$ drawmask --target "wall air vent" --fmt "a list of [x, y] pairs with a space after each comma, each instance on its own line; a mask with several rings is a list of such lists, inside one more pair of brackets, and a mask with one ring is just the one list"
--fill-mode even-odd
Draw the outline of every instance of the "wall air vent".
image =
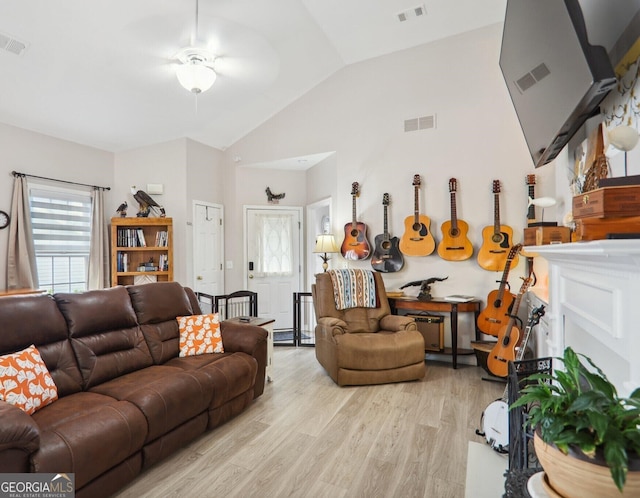
[[421, 117], [408, 119], [404, 121], [404, 131], [409, 132], [421, 130], [432, 129], [436, 128], [437, 121], [436, 120], [436, 114]]
[[5, 33], [0, 33], [0, 49], [11, 53], [15, 55], [22, 56], [27, 49], [29, 45], [28, 43], [21, 41], [10, 35]]
[[397, 19], [401, 22], [405, 22], [411, 19], [422, 17], [426, 15], [426, 9], [424, 5], [419, 5], [415, 7], [401, 12], [396, 14]]

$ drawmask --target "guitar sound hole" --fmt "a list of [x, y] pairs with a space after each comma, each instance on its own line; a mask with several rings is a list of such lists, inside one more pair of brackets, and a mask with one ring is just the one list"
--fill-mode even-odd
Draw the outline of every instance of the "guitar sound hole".
[[359, 231], [356, 229], [352, 229], [350, 233], [353, 238], [357, 238], [359, 234]]
[[456, 228], [454, 229], [452, 228], [449, 233], [451, 237], [458, 237], [460, 233], [460, 230]]
[[422, 223], [415, 223], [412, 225], [412, 229], [417, 232], [422, 236], [426, 236], [427, 234], [427, 230], [426, 226]]
[[383, 241], [381, 245], [382, 249], [387, 250], [391, 247], [391, 243], [388, 241]]
[[494, 301], [494, 307], [498, 308], [501, 307], [502, 301], [499, 299], [498, 299]]
[[492, 236], [492, 242], [499, 244], [503, 241], [503, 237], [501, 233], [494, 233]]

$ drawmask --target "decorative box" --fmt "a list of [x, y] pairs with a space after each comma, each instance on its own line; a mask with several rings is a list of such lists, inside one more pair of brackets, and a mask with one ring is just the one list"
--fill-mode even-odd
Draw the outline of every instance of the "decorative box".
[[566, 243], [571, 241], [571, 231], [569, 227], [555, 226], [541, 226], [539, 227], [534, 227], [524, 228], [524, 238], [523, 243], [527, 246], [552, 244], [557, 243]]
[[640, 216], [640, 186], [628, 186], [602, 187], [573, 197], [572, 206], [573, 216], [575, 220], [586, 218], [599, 218], [633, 216]]
[[601, 218], [585, 218], [575, 220], [576, 224], [575, 234], [577, 241], [585, 241], [606, 239], [617, 234], [638, 234], [640, 238], [640, 216], [625, 216], [623, 217]]

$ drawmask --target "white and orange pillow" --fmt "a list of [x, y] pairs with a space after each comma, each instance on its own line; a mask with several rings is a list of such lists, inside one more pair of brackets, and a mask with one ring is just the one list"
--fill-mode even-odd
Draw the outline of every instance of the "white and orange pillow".
[[208, 353], [224, 353], [218, 312], [213, 314], [182, 316], [176, 318], [179, 327], [180, 337], [179, 347], [180, 351], [179, 356], [182, 357], [198, 355]]
[[32, 345], [23, 350], [15, 353], [0, 356], [0, 399], [20, 408], [29, 415], [58, 399], [57, 388], [35, 345]]

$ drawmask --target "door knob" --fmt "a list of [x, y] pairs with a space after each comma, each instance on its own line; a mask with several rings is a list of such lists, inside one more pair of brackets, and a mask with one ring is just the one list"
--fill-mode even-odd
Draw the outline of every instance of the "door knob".
[[254, 277], [253, 274], [249, 274], [248, 278], [251, 279], [255, 278]]
[[197, 280], [203, 280], [203, 277], [199, 275], [195, 278], [197, 278]]

